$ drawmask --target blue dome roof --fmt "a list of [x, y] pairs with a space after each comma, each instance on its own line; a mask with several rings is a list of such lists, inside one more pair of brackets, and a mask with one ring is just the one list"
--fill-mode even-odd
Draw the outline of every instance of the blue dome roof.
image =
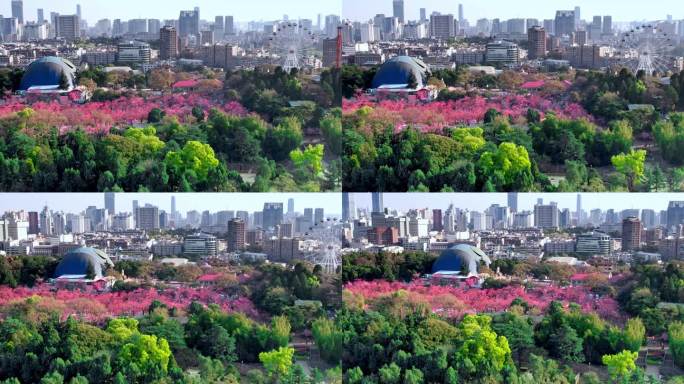
[[413, 74], [420, 89], [427, 83], [427, 78], [430, 72], [428, 66], [420, 60], [409, 56], [398, 56], [386, 61], [379, 69], [373, 79], [372, 84], [372, 88], [380, 88], [384, 86], [392, 86], [405, 85], [409, 83], [410, 75]]
[[106, 268], [114, 265], [110, 258], [102, 251], [94, 248], [82, 247], [73, 250], [67, 253], [62, 259], [56, 268], [55, 277], [59, 277], [65, 275], [87, 275], [89, 266], [92, 266], [95, 278], [99, 278], [103, 276], [103, 272]]
[[483, 262], [488, 265], [491, 263], [490, 259], [483, 251], [476, 247], [466, 244], [457, 244], [443, 251], [438, 259], [433, 264], [432, 273], [443, 272], [459, 272], [467, 268], [468, 274], [477, 274], [480, 262]]
[[75, 86], [75, 79], [76, 67], [69, 61], [59, 57], [50, 56], [41, 58], [31, 63], [27, 68], [20, 83], [19, 90], [26, 91], [33, 87], [44, 87], [59, 86], [63, 74], [65, 75], [69, 84], [69, 90]]

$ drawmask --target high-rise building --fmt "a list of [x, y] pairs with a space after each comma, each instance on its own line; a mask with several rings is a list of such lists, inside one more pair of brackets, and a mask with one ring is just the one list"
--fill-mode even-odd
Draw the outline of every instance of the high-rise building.
[[38, 212], [32, 211], [28, 213], [28, 224], [29, 222], [28, 234], [39, 234], [40, 230], [39, 229], [39, 219]]
[[337, 65], [337, 38], [330, 38], [326, 39], [323, 39], [323, 67], [329, 68]]
[[549, 35], [554, 35], [555, 33], [555, 20], [551, 19], [545, 19], [543, 22], [543, 26], [548, 36]]
[[241, 250], [245, 248], [246, 234], [246, 228], [245, 223], [242, 219], [234, 218], [228, 222], [227, 226], [227, 248], [229, 252], [235, 252]]
[[343, 192], [342, 195], [342, 221], [345, 222], [349, 221], [353, 219], [351, 209], [351, 205], [353, 204], [352, 200], [353, 198], [349, 192]]
[[176, 58], [178, 55], [178, 36], [177, 32], [175, 28], [170, 26], [165, 26], [160, 29], [160, 50], [159, 55], [162, 60], [168, 60]]
[[162, 26], [161, 21], [162, 20], [156, 19], [148, 19], [147, 21], [148, 25], [147, 30], [150, 33], [155, 33], [160, 30]]
[[443, 223], [442, 210], [440, 209], [433, 209], [433, 220], [432, 229], [436, 231], [442, 231], [444, 228]]
[[510, 209], [511, 212], [517, 212], [518, 210], [518, 193], [516, 192], [509, 192], [507, 195], [507, 205]]
[[572, 225], [572, 214], [570, 210], [571, 209], [565, 208], [560, 212], [559, 222], [560, 228], [570, 228]]
[[556, 12], [554, 32], [554, 36], [565, 36], [563, 35], [571, 36], [573, 32], [575, 32], [576, 28], [575, 11], [561, 11]]
[[48, 236], [53, 234], [53, 230], [52, 215], [47, 206], [41, 211], [40, 216], [40, 233], [44, 235]]
[[134, 218], [134, 224], [137, 228], [139, 222], [138, 215], [138, 209], [139, 207], [138, 200], [133, 200], [132, 203], [132, 211]]
[[78, 15], [59, 15], [58, 17], [57, 36], [64, 39], [68, 41], [72, 41], [80, 37], [81, 33], [80, 24], [80, 20]]
[[623, 220], [622, 227], [622, 251], [631, 251], [639, 249], [641, 244], [641, 236], [642, 228], [641, 221], [636, 217], [628, 217]]
[[233, 16], [225, 16], [225, 18], [224, 31], [225, 35], [235, 35], [236, 33], [234, 26], [234, 21]]
[[420, 8], [420, 21], [423, 22], [427, 20], [426, 9], [427, 8]]
[[603, 19], [603, 34], [605, 34], [609, 35], [613, 33], [612, 22], [612, 16], [604, 16]]
[[295, 203], [293, 198], [289, 198], [288, 201], [288, 208], [287, 213], [289, 214], [293, 214], [295, 210]]
[[225, 20], [224, 16], [215, 16], [214, 25], [213, 24], [213, 29], [218, 38], [222, 38], [224, 33], [225, 33]]
[[528, 29], [528, 41], [529, 45], [528, 56], [531, 59], [535, 59], [542, 58], [546, 56], [547, 48], [546, 44], [547, 40], [546, 31], [543, 27], [537, 26], [533, 26]]
[[116, 37], [119, 36], [123, 35], [125, 32], [123, 28], [123, 24], [121, 20], [122, 19], [114, 19], [112, 25], [112, 36]]
[[116, 214], [115, 205], [115, 198], [116, 194], [113, 192], [105, 192], [105, 207], [108, 211], [110, 215], [112, 215]]
[[177, 213], [176, 204], [176, 200], [175, 196], [171, 196], [171, 214], [174, 221], [176, 218]]
[[148, 43], [140, 41], [120, 41], [117, 47], [117, 61], [122, 64], [127, 63], [140, 64], [149, 63], [151, 60], [151, 49]]
[[40, 25], [41, 24], [45, 21], [44, 16], [44, 12], [43, 8], [38, 8], [37, 11], [37, 21]]
[[215, 257], [217, 253], [217, 240], [215, 236], [209, 234], [201, 233], [199, 234], [185, 237], [183, 246], [184, 254], [192, 258], [209, 257]]
[[78, 4], [76, 6], [76, 13], [79, 18], [79, 20], [82, 20], [82, 11], [81, 6], [82, 5]]
[[190, 11], [188, 10], [180, 12], [178, 33], [180, 37], [186, 37], [192, 35], [199, 37], [200, 35], [200, 21], [199, 8], [195, 6], [194, 10]]
[[666, 216], [667, 230], [671, 232], [675, 232], [680, 224], [684, 224], [684, 201], [670, 201], [668, 205]]
[[579, 6], [576, 6], [574, 9], [574, 18], [575, 28], [579, 28], [582, 20], [581, 17], [581, 11]]
[[372, 195], [372, 213], [384, 213], [383, 195], [381, 192], [373, 192]]
[[582, 211], [581, 194], [578, 193], [576, 199], [576, 214], [577, 224], [579, 227], [582, 223]]
[[12, 0], [11, 3], [11, 11], [12, 17], [16, 18], [18, 20], [19, 24], [24, 24], [23, 7], [23, 0]]
[[547, 229], [556, 229], [560, 227], [559, 218], [559, 212], [557, 204], [558, 203], [552, 202], [548, 205], [544, 205], [539, 202], [534, 208], [534, 225], [536, 228]]
[[612, 241], [610, 236], [604, 233], [598, 232], [591, 232], [589, 233], [577, 235], [577, 239], [575, 249], [577, 253], [589, 255], [608, 255], [612, 250]]
[[453, 38], [456, 34], [454, 20], [454, 18], [452, 14], [445, 15], [434, 14], [430, 16], [430, 37], [437, 39], [445, 39]]
[[314, 223], [317, 224], [318, 224], [324, 221], [325, 220], [324, 209], [322, 208], [316, 208], [314, 212]]
[[66, 225], [65, 216], [63, 212], [55, 212], [53, 216], [53, 224], [54, 230], [53, 234], [58, 235], [62, 235], [66, 233]]
[[459, 25], [463, 25], [464, 23], [465, 18], [464, 17], [464, 11], [463, 4], [459, 4], [458, 7], [458, 17]]
[[263, 228], [266, 229], [274, 228], [278, 225], [283, 222], [283, 203], [264, 203], [263, 212]]
[[160, 229], [159, 208], [155, 206], [151, 206], [147, 206], [138, 208], [137, 219], [136, 227], [140, 229], [149, 230]]
[[393, 0], [393, 16], [399, 19], [399, 22], [403, 24], [405, 22], [404, 15], [404, 0]]
[[341, 24], [341, 20], [339, 16], [335, 15], [327, 15], [325, 18], [325, 35], [330, 38], [335, 38], [337, 35], [337, 29]]
[[643, 209], [641, 212], [641, 220], [642, 224], [645, 229], [651, 229], [655, 227], [657, 223], [656, 222], [656, 214], [655, 210], [651, 209]]

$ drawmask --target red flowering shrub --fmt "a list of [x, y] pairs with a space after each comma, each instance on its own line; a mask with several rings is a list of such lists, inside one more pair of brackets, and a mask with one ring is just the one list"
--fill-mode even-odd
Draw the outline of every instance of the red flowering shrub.
[[486, 111], [494, 108], [504, 115], [516, 120], [526, 116], [528, 109], [534, 109], [539, 111], [542, 119], [545, 113], [552, 112], [562, 119], [578, 119], [583, 118], [593, 120], [580, 104], [572, 103], [559, 103], [537, 95], [510, 95], [503, 97], [486, 98], [478, 96], [449, 101], [437, 101], [426, 103], [414, 100], [384, 100], [377, 102], [366, 96], [360, 96], [352, 100], [343, 100], [343, 111], [346, 116], [350, 116], [356, 113], [361, 107], [371, 107], [370, 113], [365, 117], [366, 126], [393, 124], [399, 130], [409, 125], [431, 132], [439, 131], [446, 127], [463, 124], [476, 124], [483, 121]]
[[172, 95], [145, 97], [122, 97], [111, 101], [97, 102], [89, 102], [82, 104], [55, 101], [47, 102], [38, 102], [27, 104], [24, 100], [17, 97], [9, 98], [0, 105], [0, 118], [11, 116], [27, 107], [35, 111], [30, 121], [31, 125], [57, 126], [64, 131], [80, 126], [90, 133], [107, 132], [112, 126], [125, 126], [146, 123], [149, 112], [156, 107], [165, 111], [167, 116], [175, 116], [182, 122], [187, 122], [192, 113], [192, 107], [200, 107], [205, 110], [215, 108], [231, 115], [244, 116], [249, 113], [243, 106], [236, 102], [229, 102], [222, 105], [204, 96], [196, 94], [174, 94]]
[[[531, 307], [544, 311], [551, 301], [571, 302], [579, 304], [585, 312], [597, 312], [602, 318], [615, 320], [619, 318], [617, 301], [609, 297], [598, 297], [584, 287], [571, 287], [543, 286], [527, 289], [520, 287], [509, 286], [501, 289], [467, 289], [448, 286], [426, 286], [418, 280], [411, 283], [389, 282], [382, 280], [374, 281], [357, 281], [346, 284], [344, 288], [349, 293], [362, 296], [366, 305], [374, 303], [377, 299], [382, 298], [399, 290], [403, 290], [412, 293], [412, 297], [419, 297], [428, 302], [433, 311], [447, 317], [459, 318], [468, 313], [487, 313], [500, 312], [506, 310], [514, 299], [520, 298], [526, 301]], [[352, 296], [347, 293], [346, 297]]]
[[235, 312], [241, 312], [251, 317], [258, 317], [258, 312], [250, 300], [243, 297], [231, 299], [211, 288], [174, 288], [162, 290], [154, 289], [139, 289], [128, 292], [105, 292], [105, 293], [64, 290], [53, 291], [49, 285], [40, 285], [33, 288], [24, 287], [12, 288], [5, 286], [0, 287], [0, 315], [6, 315], [20, 310], [25, 311], [22, 305], [29, 298], [36, 302], [35, 309], [42, 311], [49, 311], [61, 312], [63, 319], [71, 315], [89, 321], [98, 322], [110, 317], [121, 316], [135, 316], [142, 315], [154, 300], [164, 303], [169, 308], [185, 309], [191, 302], [196, 301], [206, 304], [218, 304], [224, 311]]

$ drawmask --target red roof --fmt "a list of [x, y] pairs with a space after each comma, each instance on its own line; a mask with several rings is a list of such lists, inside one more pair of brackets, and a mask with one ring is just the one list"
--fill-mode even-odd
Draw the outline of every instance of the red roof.
[[573, 281], [582, 281], [586, 280], [589, 276], [589, 274], [585, 273], [577, 273], [573, 275], [572, 275], [570, 279]]
[[198, 281], [203, 282], [213, 282], [219, 279], [222, 276], [219, 274], [207, 274], [200, 276], [198, 279]]
[[199, 81], [192, 79], [188, 79], [190, 80], [182, 80], [175, 83], [172, 87], [175, 88], [191, 88], [197, 86], [199, 83]]
[[544, 86], [545, 82], [544, 80], [540, 80], [538, 81], [532, 81], [524, 83], [521, 87], [521, 88], [526, 89], [535, 89], [540, 88]]

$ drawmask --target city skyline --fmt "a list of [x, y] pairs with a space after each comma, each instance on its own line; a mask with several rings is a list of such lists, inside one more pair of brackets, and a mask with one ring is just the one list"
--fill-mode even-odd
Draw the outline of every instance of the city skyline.
[[[194, 193], [190, 194], [178, 193], [116, 193], [115, 212], [131, 212], [133, 200], [137, 200], [140, 207], [146, 204], [154, 205], [167, 212], [171, 212], [171, 197], [176, 196], [176, 210], [182, 214], [191, 211], [208, 211], [215, 212], [223, 210], [262, 211], [264, 202], [283, 202], [284, 211], [287, 212], [288, 199], [294, 199], [295, 207], [295, 212], [303, 212], [304, 208], [323, 208], [327, 216], [339, 216], [341, 211], [341, 194], [337, 193]], [[77, 213], [83, 211], [89, 206], [105, 207], [104, 193], [0, 193], [0, 213], [12, 211], [41, 211], [46, 204], [51, 211], [63, 211], [67, 213]]]
[[[434, 209], [446, 209], [452, 202], [455, 207], [472, 211], [483, 211], [494, 204], [508, 206], [507, 193], [383, 193], [383, 199], [384, 207], [400, 211], [425, 208]], [[599, 208], [604, 211], [611, 209], [619, 211], [630, 209], [640, 209], [666, 210], [670, 201], [684, 201], [684, 193], [581, 193], [582, 210], [586, 212]], [[577, 193], [518, 193], [518, 211], [533, 211], [538, 198], [542, 198], [544, 203], [557, 202], [559, 210], [566, 208], [575, 213], [577, 204]], [[366, 208], [371, 212], [372, 202], [371, 193], [352, 193], [356, 209]]]
[[[581, 19], [590, 20], [593, 15], [611, 15], [616, 22], [664, 20], [669, 12], [680, 10], [680, 14], [673, 14], [673, 19], [683, 19], [684, 15], [678, 3], [672, 0], [665, 0], [660, 2], [658, 7], [645, 7], [642, 3], [611, 0], [597, 2], [586, 0], [560, 1], [540, 3], [532, 0], [522, 0], [515, 2], [509, 2], [498, 0], [490, 2], [467, 1], [447, 2], [440, 0], [404, 0], [404, 14], [406, 20], [418, 20], [420, 8], [426, 8], [427, 17], [433, 12], [439, 12], [443, 14], [452, 14], [457, 17], [459, 13], [459, 4], [463, 4], [464, 12], [464, 18], [474, 25], [477, 20], [484, 18], [491, 19], [498, 18], [502, 19], [523, 18], [553, 19], [557, 10], [572, 10], [577, 6], [581, 7]], [[355, 21], [365, 21], [378, 14], [393, 15], [393, 0], [376, 0], [372, 1], [358, 0], [342, 0], [342, 14], [343, 18]]]
[[[215, 16], [234, 15], [236, 21], [244, 22], [251, 21], [261, 21], [282, 19], [283, 15], [287, 14], [291, 19], [308, 18], [315, 21], [319, 13], [323, 15], [341, 13], [341, 1], [329, 0], [318, 1], [314, 10], [308, 2], [289, 2], [285, 8], [284, 3], [277, 0], [262, 0], [252, 3], [240, 3], [239, 7], [215, 0], [195, 0], [190, 2], [177, 0], [164, 1], [164, 7], [159, 7], [159, 2], [154, 1], [140, 2], [125, 0], [114, 2], [102, 0], [63, 0], [56, 2], [49, 0], [24, 0], [24, 19], [28, 21], [35, 21], [38, 9], [43, 8], [45, 17], [49, 18], [50, 12], [56, 12], [65, 15], [76, 14], [77, 4], [81, 4], [81, 11], [84, 19], [92, 25], [99, 19], [133, 19], [138, 18], [177, 19], [181, 10], [191, 10], [195, 7], [199, 7], [201, 19], [213, 21]], [[0, 13], [6, 17], [11, 15], [11, 1], [5, 1], [0, 8]]]

